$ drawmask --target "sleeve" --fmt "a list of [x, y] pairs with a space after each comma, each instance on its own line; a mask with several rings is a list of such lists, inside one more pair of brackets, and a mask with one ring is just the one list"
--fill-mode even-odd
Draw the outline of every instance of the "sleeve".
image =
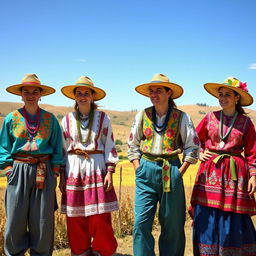
[[63, 153], [62, 134], [61, 129], [57, 119], [56, 118], [52, 113], [52, 131], [50, 141], [51, 146], [53, 150], [51, 157], [51, 162], [52, 168], [55, 174], [58, 175], [59, 173], [60, 166], [63, 164]]
[[200, 122], [196, 128], [196, 131], [198, 135], [201, 145], [200, 151], [203, 152], [205, 149], [205, 142], [207, 139], [207, 128], [206, 130], [207, 125], [208, 115], [206, 115]]
[[142, 154], [140, 149], [140, 145], [141, 141], [143, 138], [143, 128], [142, 123], [143, 119], [144, 111], [140, 111], [135, 117], [135, 119], [132, 125], [130, 133], [128, 140], [128, 159], [132, 162], [133, 160], [140, 159]]
[[190, 162], [188, 163], [194, 164], [197, 162], [199, 155], [200, 142], [192, 121], [190, 117], [185, 113], [183, 113], [180, 128], [180, 132], [183, 145], [184, 154], [183, 161]]
[[249, 170], [250, 176], [256, 176], [256, 134], [255, 127], [251, 120], [248, 118], [249, 121], [248, 124], [246, 131], [244, 133], [244, 155], [246, 160], [248, 164], [248, 168]]
[[113, 172], [115, 171], [115, 167], [117, 163], [119, 160], [117, 152], [115, 146], [114, 138], [112, 129], [109, 117], [107, 114], [105, 114], [103, 123], [102, 132], [103, 133], [101, 137], [102, 141], [102, 142], [104, 145], [104, 151], [105, 161], [107, 169], [107, 171]]
[[67, 126], [67, 118], [68, 120], [67, 116], [70, 114], [65, 115], [61, 122], [62, 138], [63, 154], [63, 163], [60, 167], [60, 172], [64, 172], [65, 173], [66, 164], [67, 158], [67, 154], [69, 137]]
[[11, 152], [12, 152], [12, 148], [14, 141], [14, 140], [11, 134], [12, 128], [12, 117], [11, 112], [4, 120], [0, 134], [0, 169], [4, 169], [6, 174], [10, 172], [11, 169], [13, 164], [13, 160]]

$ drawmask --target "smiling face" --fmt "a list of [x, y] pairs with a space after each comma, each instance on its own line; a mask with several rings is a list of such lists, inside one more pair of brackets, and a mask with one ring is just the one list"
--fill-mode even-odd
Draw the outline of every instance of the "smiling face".
[[27, 106], [38, 106], [38, 102], [41, 97], [41, 89], [39, 87], [33, 86], [25, 86], [21, 88], [21, 93], [22, 99], [24, 102], [26, 107]]
[[75, 90], [75, 99], [77, 103], [79, 108], [81, 107], [84, 108], [89, 108], [91, 104], [93, 101], [93, 93], [91, 89], [83, 87], [77, 87]]
[[230, 110], [235, 109], [236, 105], [236, 104], [239, 100], [240, 99], [240, 95], [238, 94], [236, 95], [234, 91], [234, 90], [223, 87], [220, 87], [218, 91], [219, 94], [218, 95], [219, 103], [222, 108], [226, 110]]
[[163, 106], [167, 104], [168, 106], [168, 101], [172, 94], [172, 91], [170, 90], [167, 91], [164, 86], [155, 85], [151, 85], [150, 87], [149, 85], [149, 96], [151, 101], [154, 106]]

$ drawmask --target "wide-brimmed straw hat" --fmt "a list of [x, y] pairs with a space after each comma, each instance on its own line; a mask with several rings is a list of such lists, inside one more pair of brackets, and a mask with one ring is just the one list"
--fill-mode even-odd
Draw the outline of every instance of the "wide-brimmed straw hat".
[[208, 83], [204, 84], [204, 87], [206, 91], [212, 95], [217, 98], [219, 98], [219, 88], [223, 87], [226, 88], [231, 89], [237, 92], [240, 96], [240, 105], [243, 106], [248, 106], [252, 104], [253, 102], [253, 98], [249, 93], [247, 88], [247, 84], [239, 81], [239, 80], [233, 77], [229, 77], [222, 83]]
[[27, 86], [25, 87], [30, 86], [37, 87], [41, 89], [41, 96], [44, 96], [52, 94], [55, 92], [55, 89], [51, 87], [44, 85], [42, 85], [39, 79], [36, 74], [26, 74], [22, 80], [20, 84], [16, 84], [8, 87], [6, 88], [7, 92], [17, 95], [21, 95], [21, 88]]
[[171, 97], [174, 99], [179, 98], [183, 93], [183, 89], [180, 85], [170, 82], [168, 77], [162, 74], [155, 74], [149, 83], [142, 84], [136, 87], [135, 90], [139, 93], [145, 96], [149, 97], [149, 87], [153, 85], [158, 85], [166, 87], [171, 89], [173, 93]]
[[100, 100], [104, 98], [106, 94], [105, 91], [97, 87], [95, 87], [92, 81], [89, 77], [85, 76], [81, 76], [74, 85], [72, 85], [64, 86], [61, 90], [62, 93], [67, 97], [73, 99], [75, 99], [74, 89], [80, 87], [88, 88], [92, 90], [94, 92], [93, 97], [94, 100], [96, 101]]

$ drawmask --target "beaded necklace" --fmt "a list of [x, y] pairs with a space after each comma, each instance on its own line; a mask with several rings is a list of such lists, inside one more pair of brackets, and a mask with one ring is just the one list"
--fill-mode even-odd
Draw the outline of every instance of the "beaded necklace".
[[[39, 129], [40, 125], [40, 115], [41, 109], [38, 107], [36, 114], [36, 118], [35, 120], [31, 120], [29, 117], [24, 105], [23, 110], [24, 118], [26, 127], [29, 135], [25, 144], [22, 148], [25, 151], [34, 151], [38, 150], [38, 147], [36, 143], [35, 136]], [[35, 124], [35, 126], [31, 126], [30, 124]], [[30, 145], [31, 139], [32, 141], [32, 145]]]
[[[76, 119], [77, 129], [79, 137], [80, 142], [83, 144], [87, 144], [90, 138], [91, 134], [91, 130], [93, 122], [94, 112], [94, 108], [91, 107], [89, 114], [89, 120], [87, 126], [85, 126], [80, 122], [82, 121], [81, 114], [79, 110], [80, 109], [76, 109]], [[82, 139], [81, 129], [84, 130], [89, 129], [88, 134], [85, 140]]]
[[167, 126], [169, 119], [171, 111], [171, 109], [169, 106], [168, 109], [163, 125], [159, 125], [157, 124], [156, 115], [156, 111], [154, 106], [153, 105], [152, 112], [152, 116], [153, 126], [155, 131], [160, 134], [164, 132]]
[[220, 139], [219, 146], [221, 149], [224, 148], [225, 144], [225, 141], [224, 141], [228, 136], [230, 133], [233, 127], [237, 117], [238, 113], [239, 112], [235, 112], [234, 116], [233, 117], [230, 125], [228, 129], [228, 130], [224, 136], [223, 133], [223, 111], [221, 111], [220, 114], [219, 132], [219, 137]]

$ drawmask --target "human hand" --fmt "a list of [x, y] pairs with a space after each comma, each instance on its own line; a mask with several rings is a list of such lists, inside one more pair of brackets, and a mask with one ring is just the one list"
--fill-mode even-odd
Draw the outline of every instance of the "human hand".
[[253, 177], [250, 177], [248, 184], [248, 188], [249, 196], [251, 196], [251, 198], [256, 191], [256, 176], [251, 176]]
[[104, 186], [105, 192], [106, 192], [110, 191], [113, 187], [113, 185], [112, 172], [107, 172], [107, 173], [104, 179]]
[[212, 157], [212, 153], [207, 150], [203, 151], [205, 152], [200, 152], [199, 155], [199, 160], [203, 162], [208, 160]]

